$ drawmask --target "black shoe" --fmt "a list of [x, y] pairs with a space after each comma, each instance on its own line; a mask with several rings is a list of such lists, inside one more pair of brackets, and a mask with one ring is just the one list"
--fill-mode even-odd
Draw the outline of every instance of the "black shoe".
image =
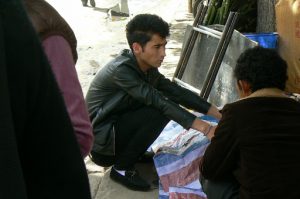
[[130, 189], [140, 191], [147, 191], [150, 189], [150, 185], [143, 179], [141, 178], [136, 170], [125, 171], [125, 176], [122, 175], [115, 170], [113, 166], [111, 169], [110, 175], [111, 179], [125, 186]]
[[138, 160], [139, 163], [153, 163], [153, 161], [154, 153], [152, 152], [145, 152]]
[[94, 6], [95, 8], [96, 4], [94, 0], [90, 0], [90, 4], [93, 8]]
[[112, 10], [109, 10], [111, 16], [124, 17], [129, 17], [129, 14], [121, 12], [117, 12]]

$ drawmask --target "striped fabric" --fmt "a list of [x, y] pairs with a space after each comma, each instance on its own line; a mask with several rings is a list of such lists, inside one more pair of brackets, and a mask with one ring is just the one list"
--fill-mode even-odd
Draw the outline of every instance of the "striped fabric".
[[159, 194], [159, 199], [202, 199], [206, 199], [206, 196], [202, 189], [199, 179], [200, 178], [199, 167], [200, 160], [203, 155], [206, 148], [210, 142], [203, 134], [191, 129], [189, 130], [184, 130], [176, 137], [165, 145], [159, 149], [154, 157], [154, 161], [157, 172], [160, 179]]
[[[171, 120], [168, 125], [164, 129], [161, 134], [150, 148], [155, 152], [154, 160], [155, 166], [160, 180], [159, 189], [159, 199], [207, 199], [206, 195], [203, 191], [199, 179], [200, 179], [199, 166], [200, 161], [206, 149], [210, 142], [201, 132], [192, 129], [188, 130], [183, 129], [179, 124]], [[209, 116], [198, 114], [197, 116], [215, 126], [219, 121]]]

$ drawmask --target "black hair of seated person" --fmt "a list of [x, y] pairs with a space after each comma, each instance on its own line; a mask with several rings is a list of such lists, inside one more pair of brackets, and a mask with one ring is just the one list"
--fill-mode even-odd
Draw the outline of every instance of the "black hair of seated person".
[[167, 22], [166, 22], [160, 17], [156, 15], [150, 14], [140, 14], [135, 16], [132, 20], [130, 20], [126, 26], [126, 35], [129, 46], [132, 48], [132, 44], [136, 42], [140, 44], [143, 48], [145, 46], [147, 42], [151, 40], [153, 34], [157, 34], [161, 37], [164, 38], [168, 37], [170, 33], [169, 30], [169, 26]]
[[281, 90], [285, 90], [285, 85], [287, 78], [287, 64], [274, 49], [270, 49], [256, 46], [258, 47], [251, 48], [244, 51], [238, 58], [236, 66], [234, 70], [234, 75], [237, 80], [243, 80], [249, 83], [251, 87], [251, 91], [254, 92], [260, 89], [267, 88], [277, 88]]
[[38, 37], [25, 11], [22, 0], [0, 0], [0, 149], [0, 199], [7, 199], [55, 199], [64, 199], [68, 198], [77, 199], [91, 199], [89, 183], [86, 170], [64, 102]]

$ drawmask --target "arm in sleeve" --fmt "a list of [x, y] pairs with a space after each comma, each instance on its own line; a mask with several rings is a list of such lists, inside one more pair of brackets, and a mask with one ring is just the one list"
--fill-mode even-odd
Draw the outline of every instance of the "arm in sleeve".
[[216, 180], [221, 179], [233, 172], [236, 167], [239, 155], [236, 136], [234, 130], [235, 130], [234, 115], [226, 105], [223, 110], [223, 116], [219, 123], [215, 132], [215, 136], [212, 139], [210, 144], [206, 150], [204, 155], [201, 161], [200, 168], [202, 175], [207, 179], [212, 180]]
[[151, 85], [141, 78], [139, 77], [138, 73], [129, 67], [124, 66], [118, 68], [114, 75], [114, 81], [118, 86], [135, 99], [148, 106], [152, 106], [160, 110], [165, 115], [170, 119], [174, 120], [188, 130], [190, 128], [195, 118], [195, 116], [175, 103], [170, 100]]
[[162, 91], [163, 91], [164, 95], [166, 96], [176, 103], [180, 104], [189, 109], [190, 109], [206, 114], [210, 108], [211, 104], [193, 92], [178, 85], [174, 82], [172, 82], [157, 71], [159, 77], [158, 82], [158, 89]]
[[61, 36], [51, 36], [44, 40], [43, 43], [44, 50], [47, 56], [54, 74], [57, 82], [61, 91], [73, 126], [77, 140], [80, 146], [81, 152], [84, 158], [90, 151], [92, 146], [93, 140], [93, 136], [91, 122], [90, 122], [81, 87], [77, 74], [74, 63], [70, 46], [65, 39]]

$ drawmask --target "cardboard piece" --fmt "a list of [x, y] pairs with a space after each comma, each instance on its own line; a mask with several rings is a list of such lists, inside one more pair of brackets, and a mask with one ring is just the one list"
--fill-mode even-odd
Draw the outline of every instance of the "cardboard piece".
[[286, 91], [296, 93], [300, 93], [300, 0], [279, 0], [275, 7], [276, 15], [277, 31], [279, 35], [279, 52], [283, 59], [287, 60], [288, 68], [288, 80], [286, 86]]

